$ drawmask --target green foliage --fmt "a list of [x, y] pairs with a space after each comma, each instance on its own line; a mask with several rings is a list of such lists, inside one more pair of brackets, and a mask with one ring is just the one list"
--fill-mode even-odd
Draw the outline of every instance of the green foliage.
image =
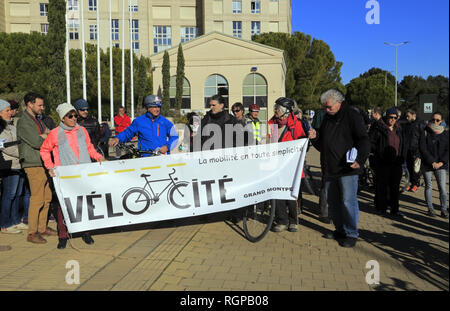
[[399, 85], [398, 90], [403, 100], [400, 107], [404, 109], [412, 108], [417, 110], [419, 107], [419, 96], [423, 94], [437, 94], [438, 98], [437, 109], [447, 116], [449, 109], [449, 78], [441, 75], [435, 76], [430, 76], [426, 79], [418, 76], [412, 76], [405, 76]]
[[387, 72], [377, 68], [373, 68], [362, 74], [357, 78], [353, 79], [346, 86], [347, 91], [346, 95], [346, 99], [348, 103], [366, 111], [376, 106], [380, 106], [383, 110], [393, 106], [395, 101], [395, 78]]
[[180, 112], [182, 104], [183, 86], [185, 74], [184, 71], [185, 62], [183, 52], [182, 46], [180, 43], [179, 45], [177, 57], [177, 62], [176, 83], [176, 89], [175, 106], [175, 110], [176, 114], [180, 114]]
[[168, 115], [170, 108], [170, 95], [169, 91], [170, 85], [170, 59], [167, 50], [164, 53], [163, 59], [162, 70], [162, 83], [163, 87], [162, 94], [162, 103], [163, 101], [162, 109], [161, 113], [164, 115]]
[[295, 32], [294, 34], [278, 33], [266, 33], [253, 37], [254, 41], [284, 50], [284, 55], [287, 69], [285, 82], [286, 96], [295, 99], [299, 105], [304, 109], [316, 109], [320, 108], [320, 95], [325, 91], [331, 88], [337, 88], [345, 93], [345, 88], [341, 82], [340, 71], [342, 66], [342, 62], [337, 62], [328, 45], [324, 42], [320, 40], [314, 39], [310, 36], [300, 32]]
[[56, 106], [63, 102], [66, 102], [66, 87], [65, 64], [64, 56], [65, 52], [66, 34], [65, 22], [66, 4], [66, 0], [50, 0], [48, 8], [48, 19], [49, 23], [48, 32], [46, 39], [47, 44], [43, 45], [48, 47], [47, 53], [48, 77], [47, 83], [48, 91], [46, 101], [47, 112], [56, 108]]

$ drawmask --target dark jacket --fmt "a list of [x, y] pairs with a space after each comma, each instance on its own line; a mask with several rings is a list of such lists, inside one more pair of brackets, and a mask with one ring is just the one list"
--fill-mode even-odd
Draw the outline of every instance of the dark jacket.
[[[334, 115], [326, 114], [318, 132], [316, 139], [312, 140], [313, 145], [321, 152], [321, 161], [322, 171], [326, 180], [332, 178], [360, 174], [362, 173], [362, 169], [370, 151], [370, 144], [364, 122], [362, 117], [358, 112], [350, 108], [345, 102], [341, 104], [340, 110]], [[346, 153], [354, 147], [358, 150], [356, 161], [360, 165], [361, 169], [352, 169], [346, 159]]]
[[418, 154], [419, 152], [419, 143], [420, 137], [424, 131], [426, 126], [426, 123], [421, 120], [417, 119], [415, 121], [404, 124], [402, 128], [403, 130], [405, 141], [405, 145], [407, 146], [407, 150], [411, 152], [412, 153]]
[[403, 164], [405, 160], [407, 150], [402, 130], [400, 126], [397, 121], [394, 127], [394, 131], [395, 131], [400, 140], [398, 154], [393, 147], [389, 145], [389, 130], [388, 126], [384, 122], [382, 118], [371, 125], [369, 132], [369, 136], [371, 144], [371, 151], [374, 155], [375, 165], [392, 164]]
[[87, 131], [90, 137], [92, 143], [97, 149], [101, 136], [101, 132], [100, 125], [97, 119], [89, 115], [88, 114], [87, 118], [83, 118], [79, 115], [78, 124], [84, 127]]
[[433, 171], [432, 164], [434, 162], [442, 162], [443, 166], [439, 169], [448, 169], [449, 147], [449, 135], [448, 131], [444, 131], [443, 133], [439, 134], [434, 133], [431, 129], [427, 126], [425, 130], [422, 134], [419, 143], [423, 167], [425, 171]]
[[[216, 114], [212, 114], [209, 110], [201, 121], [201, 146], [202, 150], [209, 150], [220, 149], [217, 144], [220, 140], [213, 137], [217, 134], [212, 130], [218, 128], [210, 125], [215, 124], [219, 126], [221, 131], [222, 138], [221, 139], [221, 148], [232, 147], [236, 146], [236, 135], [231, 132], [231, 124], [232, 126], [236, 125], [238, 122], [235, 117], [230, 114], [225, 110]], [[230, 141], [230, 143], [226, 142], [226, 136], [227, 136]], [[212, 147], [211, 144], [214, 141], [218, 141]], [[226, 134], [226, 128], [228, 128], [228, 133]], [[226, 144], [230, 144], [232, 141], [232, 146]], [[228, 137], [232, 134], [232, 138]], [[226, 127], [227, 124], [230, 125]]]

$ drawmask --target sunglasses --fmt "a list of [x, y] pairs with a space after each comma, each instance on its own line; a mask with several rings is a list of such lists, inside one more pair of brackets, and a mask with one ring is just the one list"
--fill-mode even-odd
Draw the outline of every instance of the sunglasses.
[[76, 114], [73, 114], [66, 116], [68, 119], [77, 118], [77, 115]]
[[431, 119], [432, 122], [440, 122], [443, 120], [437, 119]]
[[79, 111], [88, 111], [90, 109], [86, 108], [82, 108], [84, 109], [79, 109]]
[[242, 110], [232, 110], [234, 114], [235, 113], [240, 112]]
[[393, 119], [397, 120], [399, 118], [396, 116], [388, 116], [388, 119]]

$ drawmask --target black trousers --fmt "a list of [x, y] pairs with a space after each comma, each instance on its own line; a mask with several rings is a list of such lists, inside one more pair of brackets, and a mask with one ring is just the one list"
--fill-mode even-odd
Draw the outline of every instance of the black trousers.
[[412, 188], [415, 184], [415, 186], [420, 186], [420, 171], [419, 173], [415, 173], [414, 170], [414, 162], [417, 157], [417, 153], [409, 151], [408, 151], [406, 160], [407, 168], [409, 173], [410, 179], [410, 185]]
[[399, 192], [400, 182], [402, 175], [402, 165], [393, 163], [392, 164], [386, 163], [376, 164], [376, 175], [377, 177], [376, 182], [375, 205], [377, 210], [382, 211], [386, 211], [389, 205], [391, 209], [391, 213], [395, 213], [399, 211]]
[[294, 200], [276, 200], [276, 202], [275, 219], [277, 224], [287, 225], [292, 224], [298, 224], [297, 202]]

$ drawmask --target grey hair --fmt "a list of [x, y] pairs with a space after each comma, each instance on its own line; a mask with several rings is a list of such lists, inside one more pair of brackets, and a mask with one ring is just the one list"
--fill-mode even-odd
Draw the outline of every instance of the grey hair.
[[346, 99], [345, 98], [341, 92], [335, 89], [330, 89], [322, 94], [320, 98], [320, 100], [322, 104], [326, 104], [330, 99], [333, 100], [333, 104], [335, 104], [338, 102], [342, 102]]

